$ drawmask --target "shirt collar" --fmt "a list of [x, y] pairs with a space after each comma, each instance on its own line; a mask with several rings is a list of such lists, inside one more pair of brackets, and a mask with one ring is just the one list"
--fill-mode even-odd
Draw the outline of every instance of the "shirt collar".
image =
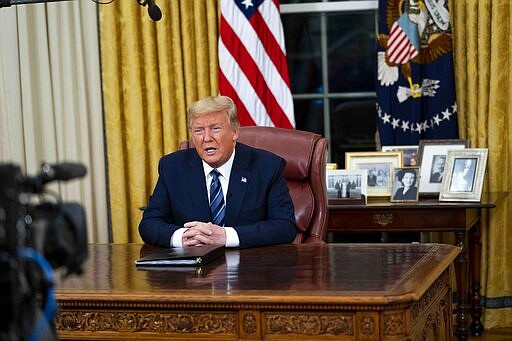
[[[235, 149], [234, 149], [232, 154], [226, 163], [225, 163], [221, 166], [215, 169], [225, 178], [228, 180], [230, 175], [234, 159], [235, 153]], [[206, 179], [210, 174], [210, 172], [215, 168], [213, 168], [204, 161], [202, 161], [205, 175]]]

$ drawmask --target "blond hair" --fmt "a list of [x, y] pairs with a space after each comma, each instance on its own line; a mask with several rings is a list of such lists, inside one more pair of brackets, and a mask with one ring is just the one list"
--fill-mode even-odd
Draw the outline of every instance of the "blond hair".
[[187, 109], [187, 113], [188, 127], [191, 128], [193, 119], [198, 117], [204, 114], [215, 112], [226, 111], [228, 116], [228, 120], [229, 124], [232, 128], [237, 129], [241, 126], [238, 118], [237, 113], [236, 107], [232, 99], [226, 96], [210, 96], [199, 100], [195, 102]]

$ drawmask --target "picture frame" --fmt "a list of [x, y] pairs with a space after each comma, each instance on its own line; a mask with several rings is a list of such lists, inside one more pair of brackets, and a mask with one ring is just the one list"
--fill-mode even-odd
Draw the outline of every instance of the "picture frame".
[[420, 140], [418, 150], [418, 160], [420, 168], [419, 185], [419, 192], [420, 196], [438, 196], [442, 188], [442, 183], [444, 176], [444, 172], [446, 164], [446, 158], [448, 150], [462, 150], [470, 147], [470, 142], [466, 139], [438, 139], [434, 140]]
[[353, 203], [366, 204], [367, 200], [367, 170], [355, 170], [338, 169], [334, 170], [326, 170], [326, 184], [328, 201], [337, 204], [351, 204]]
[[419, 145], [397, 145], [395, 146], [382, 146], [380, 150], [384, 152], [393, 151], [402, 151], [402, 162], [404, 167], [415, 167], [419, 166], [418, 157], [418, 153]]
[[443, 180], [442, 187], [439, 197], [439, 201], [452, 201], [475, 202], [480, 202], [487, 163], [488, 153], [488, 148], [469, 148], [462, 150], [448, 150], [445, 170], [449, 176], [445, 176]]
[[375, 152], [349, 152], [345, 153], [345, 161], [346, 169], [353, 170], [367, 170], [367, 193], [368, 197], [377, 197], [390, 196], [392, 188], [392, 173], [394, 168], [402, 167], [402, 152], [387, 152], [377, 151]]
[[389, 202], [418, 202], [419, 196], [419, 183], [420, 167], [402, 167], [400, 168], [394, 168], [393, 177], [393, 188], [391, 197]]

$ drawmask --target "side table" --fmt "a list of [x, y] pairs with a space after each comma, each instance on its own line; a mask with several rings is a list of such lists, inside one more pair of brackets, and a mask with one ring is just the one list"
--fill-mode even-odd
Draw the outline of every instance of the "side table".
[[[391, 203], [388, 198], [369, 198], [367, 205], [357, 204], [339, 205], [336, 200], [329, 203], [329, 213], [328, 232], [340, 233], [389, 232], [453, 232], [455, 236], [455, 245], [461, 247], [461, 252], [455, 261], [455, 268], [457, 284], [457, 322], [455, 333], [459, 339], [467, 339], [470, 331], [474, 335], [480, 335], [484, 328], [481, 320], [482, 310], [480, 289], [481, 245], [480, 209], [486, 209], [495, 208], [498, 202], [507, 196], [508, 192], [483, 193], [481, 202], [441, 202], [435, 198], [422, 198], [416, 203]], [[471, 323], [468, 328], [468, 313], [471, 313]]]

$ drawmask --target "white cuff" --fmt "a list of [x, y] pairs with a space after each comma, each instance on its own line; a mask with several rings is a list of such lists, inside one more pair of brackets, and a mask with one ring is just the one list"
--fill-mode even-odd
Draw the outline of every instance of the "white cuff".
[[240, 244], [238, 235], [236, 231], [233, 227], [224, 227], [226, 234], [226, 240], [225, 247], [239, 247]]
[[[235, 229], [231, 227], [224, 227], [226, 234], [226, 240], [225, 247], [239, 247], [239, 240], [238, 235]], [[183, 233], [188, 229], [186, 228], [178, 228], [173, 234], [171, 238], [170, 245], [172, 247], [183, 247], [182, 240]]]
[[182, 237], [187, 228], [180, 228], [176, 230], [171, 237], [170, 246], [173, 247], [183, 247], [182, 241]]

